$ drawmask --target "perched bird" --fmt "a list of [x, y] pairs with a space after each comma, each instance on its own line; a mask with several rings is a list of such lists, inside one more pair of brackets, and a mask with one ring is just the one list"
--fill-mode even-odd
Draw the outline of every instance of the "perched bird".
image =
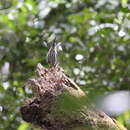
[[55, 67], [57, 64], [57, 53], [59, 44], [56, 44], [56, 38], [55, 38], [51, 45], [49, 50], [47, 54], [47, 58], [45, 59], [47, 59], [47, 63], [48, 63], [50, 67]]

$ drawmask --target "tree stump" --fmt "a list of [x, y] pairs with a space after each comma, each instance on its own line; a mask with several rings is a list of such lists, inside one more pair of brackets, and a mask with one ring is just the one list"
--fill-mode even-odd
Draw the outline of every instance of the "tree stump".
[[21, 107], [21, 113], [23, 120], [41, 128], [41, 130], [127, 130], [122, 126], [117, 125], [116, 121], [107, 116], [105, 113], [97, 111], [87, 106], [87, 96], [78, 86], [78, 85], [67, 76], [62, 68], [58, 66], [46, 68], [44, 67], [39, 63], [37, 66], [36, 71], [36, 79], [28, 80], [27, 84], [32, 87], [33, 93], [34, 93], [34, 97], [27, 99], [26, 103]]

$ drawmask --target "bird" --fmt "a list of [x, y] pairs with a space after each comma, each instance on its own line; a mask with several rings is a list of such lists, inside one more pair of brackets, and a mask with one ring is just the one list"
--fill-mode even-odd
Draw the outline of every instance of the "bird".
[[49, 66], [50, 67], [54, 67], [58, 64], [57, 61], [57, 56], [58, 52], [57, 54], [59, 44], [56, 43], [56, 38], [55, 38], [50, 47], [49, 51], [48, 51], [46, 59]]

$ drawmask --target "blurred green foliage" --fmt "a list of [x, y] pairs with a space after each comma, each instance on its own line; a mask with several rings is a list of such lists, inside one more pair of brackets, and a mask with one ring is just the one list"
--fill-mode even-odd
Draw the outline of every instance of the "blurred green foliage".
[[130, 128], [130, 111], [127, 111], [123, 113], [116, 117], [116, 118], [120, 123], [125, 125], [129, 130]]
[[22, 122], [19, 111], [20, 106], [24, 102], [25, 96], [31, 96], [31, 89], [25, 88], [24, 84], [28, 78], [33, 77], [35, 68], [37, 63], [40, 62], [45, 66], [47, 66], [45, 58], [48, 48], [44, 44], [43, 40], [46, 35], [55, 34], [59, 42], [62, 42], [63, 52], [60, 52], [59, 59], [60, 64], [71, 77], [85, 90], [89, 93], [96, 96], [109, 91], [116, 90], [128, 90], [130, 85], [130, 43], [129, 45], [130, 37], [130, 2], [127, 0], [79, 0], [39, 0], [0, 0], [0, 69], [0, 129], [3, 130], [24, 130], [29, 129], [27, 124]]

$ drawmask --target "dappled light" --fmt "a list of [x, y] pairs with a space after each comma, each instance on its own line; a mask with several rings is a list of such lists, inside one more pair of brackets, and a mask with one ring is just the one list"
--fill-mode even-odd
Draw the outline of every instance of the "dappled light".
[[34, 127], [22, 120], [20, 113], [20, 107], [23, 103], [26, 97], [34, 97], [32, 87], [26, 87], [26, 82], [29, 78], [33, 79], [35, 76], [35, 69], [37, 64], [39, 63], [48, 68], [47, 59], [47, 53], [54, 39], [56, 38], [57, 45], [57, 64], [63, 68], [66, 74], [68, 74], [80, 88], [89, 96], [87, 97], [91, 103], [86, 104], [92, 104], [102, 111], [103, 111], [111, 117], [115, 118], [129, 130], [130, 128], [130, 97], [129, 93], [130, 89], [130, 27], [130, 1], [126, 0], [70, 0], [0, 0], [0, 130], [30, 130]]

